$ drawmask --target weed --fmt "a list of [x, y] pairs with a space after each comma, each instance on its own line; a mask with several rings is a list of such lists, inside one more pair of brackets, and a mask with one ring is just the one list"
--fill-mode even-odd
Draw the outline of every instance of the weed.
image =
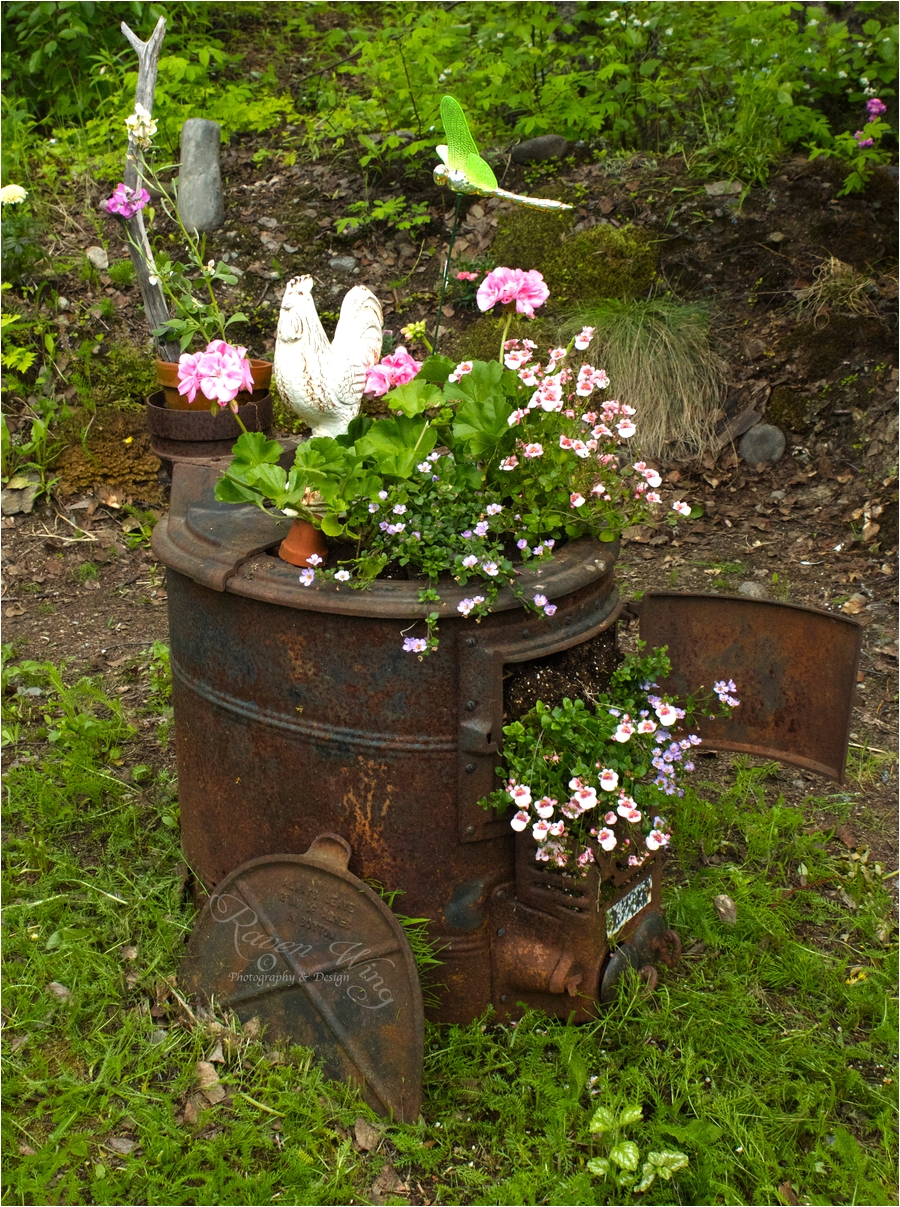
[[133, 284], [135, 280], [135, 275], [132, 263], [130, 259], [110, 263], [108, 273], [112, 284], [118, 288], [126, 287]]
[[90, 561], [86, 561], [79, 564], [73, 571], [73, 573], [78, 582], [83, 584], [88, 581], [99, 578], [100, 570], [96, 564]]

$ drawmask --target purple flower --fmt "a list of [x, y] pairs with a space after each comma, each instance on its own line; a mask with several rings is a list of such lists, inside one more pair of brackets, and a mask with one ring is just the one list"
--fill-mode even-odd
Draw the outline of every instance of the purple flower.
[[487, 521], [481, 521], [476, 524], [474, 531], [476, 536], [482, 537], [486, 535], [489, 529], [489, 525]]
[[468, 539], [472, 538], [473, 534], [472, 530], [466, 530], [461, 533], [461, 535], [464, 539]]
[[308, 586], [313, 583], [315, 576], [315, 570], [311, 568], [308, 568], [301, 571], [299, 578], [301, 585]]
[[887, 108], [885, 104], [877, 97], [868, 99], [866, 107], [870, 116], [870, 120], [873, 120], [882, 114], [886, 112]]
[[528, 540], [524, 539], [519, 539], [516, 543], [518, 549], [523, 550], [528, 547]]
[[111, 197], [100, 203], [108, 213], [120, 215], [126, 220], [131, 218], [149, 202], [150, 196], [146, 189], [142, 188], [136, 192], [128, 187], [123, 183], [118, 183]]
[[406, 652], [413, 652], [420, 653], [425, 651], [427, 647], [427, 640], [420, 638], [415, 638], [407, 637], [404, 640], [402, 649]]
[[863, 131], [855, 131], [854, 137], [859, 148], [874, 146], [874, 139], [865, 137]]

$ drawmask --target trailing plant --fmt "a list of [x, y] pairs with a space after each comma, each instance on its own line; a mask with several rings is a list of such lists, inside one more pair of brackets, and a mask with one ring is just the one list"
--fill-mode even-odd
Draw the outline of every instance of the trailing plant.
[[[671, 835], [660, 811], [667, 807], [667, 798], [683, 796], [682, 778], [695, 769], [690, 753], [702, 740], [694, 734], [685, 734], [682, 723], [702, 711], [708, 713], [710, 695], [702, 699], [689, 698], [682, 707], [660, 694], [655, 679], [667, 677], [671, 667], [664, 648], [644, 656], [629, 655], [612, 674], [609, 690], [599, 694], [588, 708], [580, 698], [551, 709], [539, 700], [528, 715], [504, 728], [503, 749], [505, 784], [482, 803], [505, 814], [511, 803], [517, 810], [509, 825], [520, 833], [530, 827], [536, 844], [535, 858], [582, 875], [604, 854], [616, 850], [629, 867], [639, 867], [652, 853], [668, 845]], [[722, 680], [713, 686], [720, 715], [727, 716], [738, 703], [734, 682]]]

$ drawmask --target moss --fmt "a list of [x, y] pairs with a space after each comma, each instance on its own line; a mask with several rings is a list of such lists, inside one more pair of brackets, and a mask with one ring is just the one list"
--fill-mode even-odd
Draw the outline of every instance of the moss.
[[536, 268], [542, 273], [551, 293], [545, 309], [550, 312], [590, 299], [601, 297], [628, 299], [646, 294], [656, 275], [656, 251], [647, 234], [632, 227], [617, 228], [602, 224], [579, 232], [573, 232], [574, 220], [573, 214], [538, 211], [521, 207], [502, 216], [490, 251], [496, 263], [528, 269]]
[[[505, 315], [496, 316], [486, 315], [460, 332], [441, 333], [440, 354], [459, 360], [492, 360], [497, 358], [502, 333], [505, 322]], [[532, 339], [538, 346], [539, 359], [543, 360], [547, 349], [555, 340], [555, 325], [546, 320], [538, 319], [531, 320], [515, 315], [506, 338]]]
[[111, 343], [100, 356], [90, 358], [75, 379], [82, 397], [86, 404], [92, 407], [114, 407], [119, 410], [143, 411], [146, 397], [157, 389], [154, 354], [125, 341]]
[[163, 502], [164, 494], [157, 477], [161, 462], [150, 450], [150, 437], [143, 414], [107, 410], [104, 414], [98, 414], [88, 430], [86, 445], [74, 441], [60, 454], [55, 466], [62, 493], [69, 494], [95, 489], [99, 484], [119, 488], [123, 494], [150, 503]]
[[805, 398], [797, 391], [786, 386], [779, 386], [772, 391], [766, 407], [766, 419], [776, 425], [797, 432], [805, 431], [809, 425], [808, 407], [809, 399]]

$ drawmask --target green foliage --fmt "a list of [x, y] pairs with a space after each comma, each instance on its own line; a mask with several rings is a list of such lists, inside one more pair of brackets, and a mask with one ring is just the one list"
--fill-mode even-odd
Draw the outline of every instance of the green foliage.
[[684, 1153], [670, 1151], [648, 1152], [640, 1173], [637, 1172], [640, 1161], [640, 1151], [636, 1143], [621, 1136], [623, 1129], [642, 1120], [643, 1113], [640, 1105], [628, 1105], [617, 1113], [605, 1106], [598, 1106], [591, 1119], [590, 1130], [593, 1135], [603, 1136], [607, 1155], [593, 1158], [588, 1161], [587, 1168], [594, 1174], [613, 1181], [619, 1190], [636, 1194], [644, 1193], [658, 1178], [669, 1182], [675, 1173], [687, 1167], [690, 1161]]
[[491, 251], [492, 256], [498, 264], [527, 269], [539, 268], [550, 290], [547, 311], [553, 312], [597, 298], [634, 298], [647, 293], [656, 276], [656, 251], [645, 232], [629, 227], [617, 229], [608, 225], [599, 225], [573, 234], [574, 217], [567, 212], [558, 214], [518, 207], [501, 217]]
[[348, 216], [337, 219], [335, 224], [338, 234], [352, 234], [376, 222], [385, 222], [394, 231], [414, 230], [430, 222], [429, 206], [427, 202], [408, 203], [405, 195], [372, 202], [366, 200], [350, 203], [347, 208]]
[[[524, 604], [541, 613], [548, 600], [524, 593], [504, 544], [515, 541], [524, 562], [549, 556], [557, 541], [589, 534], [610, 542], [628, 525], [651, 515], [645, 466], [619, 462], [614, 450], [629, 434], [628, 413], [614, 400], [603, 411], [578, 415], [596, 386], [567, 388], [568, 412], [559, 375], [547, 380], [557, 395], [540, 406], [534, 388], [497, 361], [471, 363], [469, 370], [457, 375], [449, 358], [432, 355], [415, 378], [384, 396], [393, 416], [375, 421], [357, 416], [345, 436], [315, 438], [300, 444], [289, 471], [279, 464], [282, 448], [259, 433], [244, 434], [235, 445], [235, 458], [216, 486], [216, 498], [229, 503], [249, 503], [308, 520], [330, 537], [348, 537], [356, 543], [355, 557], [347, 558], [340, 571], [324, 570], [327, 579], [339, 574], [361, 588], [394, 560], [428, 579], [427, 598], [439, 602], [435, 589], [439, 576], [452, 576], [461, 586], [475, 579], [480, 593], [457, 603], [462, 614], [480, 616], [489, 611], [501, 585], [507, 585]], [[424, 653], [435, 648], [436, 610], [427, 616], [428, 636], [405, 648]], [[316, 573], [307, 568], [301, 581], [310, 586]], [[558, 362], [573, 349], [558, 349]], [[432, 452], [439, 443], [447, 452]]]
[[[497, 769], [505, 784], [482, 803], [505, 814], [511, 804], [518, 809], [513, 828], [521, 830], [531, 827], [540, 848], [538, 857], [579, 875], [604, 852], [615, 851], [624, 868], [639, 865], [670, 840], [666, 819], [654, 814], [670, 811], [671, 799], [682, 793], [683, 774], [693, 772], [692, 749], [701, 740], [685, 735], [698, 711], [709, 715], [711, 692], [673, 704], [668, 697], [659, 697], [656, 681], [671, 673], [664, 647], [649, 654], [628, 655], [611, 675], [609, 689], [595, 696], [588, 707], [581, 698], [550, 708], [539, 700], [531, 712], [504, 728], [503, 767]], [[732, 708], [722, 703], [718, 714], [727, 719]]]
[[108, 273], [111, 283], [118, 288], [125, 287], [134, 284], [135, 280], [134, 268], [130, 259], [110, 263]]

